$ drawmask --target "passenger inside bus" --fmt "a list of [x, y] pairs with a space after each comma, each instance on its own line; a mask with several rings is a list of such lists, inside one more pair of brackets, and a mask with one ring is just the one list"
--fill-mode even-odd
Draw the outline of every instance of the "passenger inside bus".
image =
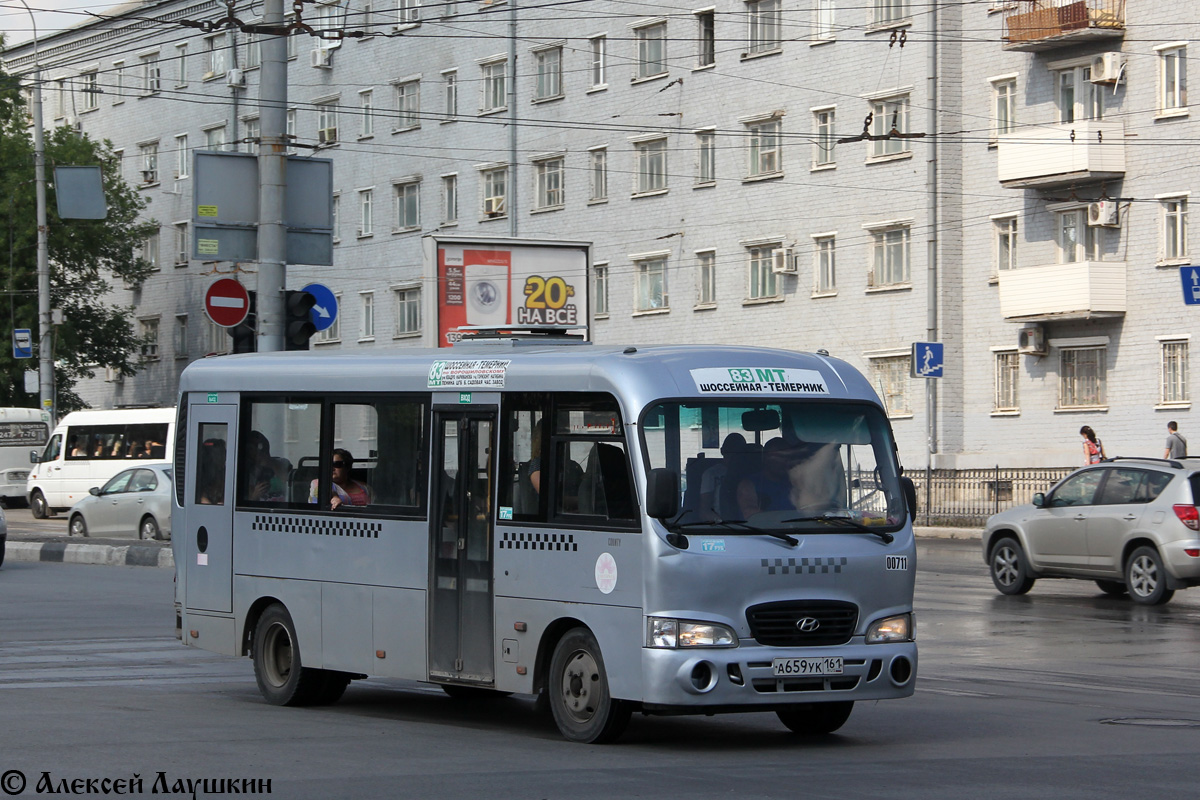
[[847, 489], [845, 470], [839, 457], [839, 446], [835, 443], [820, 445], [810, 445], [803, 450], [799, 461], [788, 469], [789, 481], [792, 487], [789, 496], [792, 506], [799, 511], [817, 511], [838, 509], [846, 507]]
[[[352, 477], [354, 459], [348, 450], [338, 448], [332, 452], [332, 479], [330, 505], [331, 509], [336, 509], [343, 505], [364, 506], [374, 502], [373, 491], [369, 485]], [[314, 504], [318, 502], [319, 488], [319, 480], [313, 479], [310, 485], [309, 496], [309, 503]]]
[[243, 445], [242, 459], [244, 465], [243, 478], [244, 496], [247, 500], [269, 502], [281, 502], [285, 500], [286, 476], [290, 468], [284, 459], [277, 459], [271, 456], [269, 440], [260, 431], [252, 430], [247, 436]]
[[199, 455], [197, 503], [209, 505], [224, 505], [224, 498], [226, 455], [226, 443], [224, 439], [208, 439], [203, 442]]
[[633, 493], [624, 451], [616, 444], [597, 442], [593, 447], [587, 463], [579, 489], [579, 513], [586, 515], [602, 516], [612, 519], [632, 519], [634, 515]]
[[743, 520], [747, 520], [753, 515], [763, 511], [776, 511], [792, 509], [790, 497], [792, 486], [788, 471], [790, 467], [787, 442], [781, 437], [776, 437], [767, 442], [763, 448], [761, 469], [742, 478], [737, 485], [737, 503]]
[[712, 459], [713, 463], [705, 468], [700, 479], [699, 504], [700, 515], [706, 520], [733, 519], [735, 508], [726, 506], [733, 505], [722, 499], [723, 488], [733, 466], [734, 462], [741, 458], [746, 449], [746, 440], [742, 434], [734, 432], [727, 435], [720, 448], [722, 459]]

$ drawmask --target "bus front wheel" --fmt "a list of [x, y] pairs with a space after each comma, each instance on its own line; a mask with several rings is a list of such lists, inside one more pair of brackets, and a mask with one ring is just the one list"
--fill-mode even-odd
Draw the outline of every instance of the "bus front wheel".
[[264, 611], [255, 628], [252, 652], [256, 679], [260, 692], [270, 704], [285, 706], [307, 705], [331, 702], [342, 694], [329, 685], [325, 671], [304, 667], [293, 622], [286, 608], [281, 604], [273, 604]]
[[35, 489], [30, 498], [30, 507], [32, 515], [35, 519], [46, 519], [49, 515], [49, 507], [41, 491]]
[[600, 649], [592, 633], [585, 628], [576, 628], [567, 632], [557, 644], [551, 660], [549, 680], [549, 701], [556, 724], [564, 737], [571, 741], [583, 743], [600, 743], [611, 742], [620, 736], [631, 718], [631, 707], [627, 702], [614, 699], [611, 695]]
[[830, 702], [804, 704], [776, 710], [777, 715], [781, 722], [793, 732], [801, 735], [814, 736], [823, 735], [835, 732], [848, 720], [854, 705], [853, 701]]

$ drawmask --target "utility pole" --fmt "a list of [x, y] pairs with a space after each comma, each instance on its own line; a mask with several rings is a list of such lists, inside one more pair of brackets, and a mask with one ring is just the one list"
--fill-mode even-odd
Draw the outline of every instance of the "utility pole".
[[[260, 218], [258, 233], [257, 322], [257, 352], [284, 351], [285, 316], [286, 252], [285, 198], [288, 142], [286, 135], [287, 83], [287, 40], [285, 35], [267, 35], [262, 38], [259, 96], [261, 121], [258, 162], [260, 179], [259, 196]], [[283, 28], [284, 23], [283, 0], [264, 0], [263, 26]]]

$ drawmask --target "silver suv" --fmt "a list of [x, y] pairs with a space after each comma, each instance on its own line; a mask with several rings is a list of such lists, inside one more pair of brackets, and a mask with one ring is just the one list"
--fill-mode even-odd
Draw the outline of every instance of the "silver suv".
[[1033, 503], [990, 516], [982, 536], [983, 555], [998, 591], [1011, 596], [1028, 592], [1037, 578], [1078, 578], [1094, 580], [1102, 591], [1113, 596], [1128, 593], [1133, 601], [1151, 606], [1168, 602], [1176, 590], [1200, 584], [1200, 511], [1196, 508], [1200, 492], [1200, 458], [1165, 459], [1120, 457], [1085, 467], [1067, 476], [1047, 492], [1033, 495]]

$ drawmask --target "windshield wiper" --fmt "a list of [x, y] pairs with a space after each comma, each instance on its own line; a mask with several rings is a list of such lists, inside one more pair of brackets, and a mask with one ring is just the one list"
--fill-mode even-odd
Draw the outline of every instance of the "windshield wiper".
[[829, 525], [836, 524], [841, 524], [855, 530], [876, 535], [886, 544], [894, 542], [894, 536], [889, 532], [877, 530], [869, 526], [864, 525], [849, 517], [834, 515], [819, 515], [784, 519], [783, 523], [818, 522]]
[[710, 527], [722, 528], [726, 530], [741, 531], [746, 533], [767, 535], [784, 541], [793, 546], [798, 546], [799, 540], [785, 533], [755, 527], [742, 520], [714, 520], [710, 521], [700, 521], [684, 523], [678, 523], [668, 526], [669, 530], [678, 531], [689, 528]]

